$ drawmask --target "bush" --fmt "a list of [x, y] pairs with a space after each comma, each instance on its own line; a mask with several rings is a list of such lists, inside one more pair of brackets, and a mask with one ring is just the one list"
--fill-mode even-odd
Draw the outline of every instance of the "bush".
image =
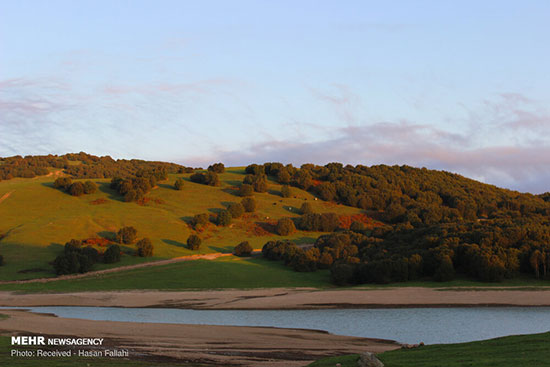
[[79, 260], [78, 253], [74, 252], [69, 252], [71, 253], [64, 254], [57, 256], [54, 262], [53, 266], [55, 271], [57, 275], [73, 274], [79, 272], [80, 268], [80, 264]]
[[247, 197], [242, 199], [241, 203], [243, 207], [246, 212], [254, 212], [256, 209], [256, 202], [254, 198], [252, 197]]
[[144, 238], [140, 240], [139, 240], [136, 245], [137, 251], [138, 256], [143, 257], [149, 257], [153, 255], [153, 246], [150, 239], [148, 238]]
[[331, 278], [332, 282], [338, 285], [344, 285], [352, 283], [354, 272], [354, 267], [349, 264], [339, 263], [333, 265], [330, 269]]
[[199, 249], [202, 242], [202, 240], [196, 235], [193, 234], [188, 237], [187, 242], [188, 248], [191, 250], [197, 250]]
[[201, 230], [205, 228], [208, 225], [210, 217], [208, 213], [204, 213], [200, 214], [196, 214], [191, 220], [191, 224], [195, 230]]
[[290, 187], [287, 185], [283, 185], [281, 189], [281, 195], [282, 197], [287, 198], [291, 197], [292, 194], [291, 193]]
[[4, 264], [4, 259], [3, 255], [0, 255], [0, 266], [3, 266]]
[[313, 213], [313, 209], [311, 204], [306, 202], [307, 203], [303, 203], [300, 209], [300, 212], [303, 214], [311, 214]]
[[239, 196], [244, 197], [252, 196], [253, 195], [254, 189], [252, 185], [248, 184], [242, 184], [239, 189]]
[[217, 173], [223, 173], [225, 172], [225, 168], [223, 163], [216, 163], [212, 165], [211, 164], [208, 168], [208, 171], [211, 171]]
[[54, 182], [54, 187], [59, 189], [66, 190], [72, 185], [72, 179], [68, 177], [58, 177]]
[[119, 246], [115, 244], [108, 247], [104, 254], [103, 259], [105, 263], [115, 263], [120, 261], [121, 259], [121, 251], [120, 246]]
[[248, 241], [244, 241], [237, 245], [234, 249], [234, 254], [241, 257], [246, 256], [250, 256], [253, 250], [252, 246], [250, 245]]
[[68, 191], [70, 195], [75, 196], [80, 196], [84, 194], [85, 192], [85, 187], [83, 183], [79, 182], [75, 182], [69, 187]]
[[94, 248], [90, 246], [86, 246], [88, 247], [83, 248], [81, 252], [81, 254], [87, 257], [94, 263], [98, 262], [100, 260], [100, 256], [98, 251]]
[[223, 210], [218, 214], [217, 219], [217, 225], [222, 226], [227, 226], [231, 224], [232, 217], [230, 212], [227, 210]]
[[126, 227], [124, 227], [119, 230], [116, 236], [116, 242], [123, 244], [130, 244], [134, 242], [137, 236], [137, 231], [134, 227], [130, 226]]
[[86, 181], [84, 184], [84, 193], [87, 194], [92, 194], [96, 192], [98, 188], [96, 184], [94, 182], [90, 181]]
[[230, 213], [232, 217], [233, 218], [237, 218], [241, 217], [244, 213], [245, 210], [242, 204], [238, 203], [230, 203], [227, 209]]
[[285, 236], [290, 235], [296, 231], [296, 228], [293, 221], [289, 218], [281, 218], [278, 222], [276, 227], [276, 231], [278, 235]]
[[78, 240], [74, 239], [72, 239], [64, 245], [64, 253], [67, 254], [73, 252], [80, 252], [82, 244], [82, 242]]
[[182, 178], [178, 178], [175, 182], [174, 187], [177, 190], [183, 190], [184, 184], [184, 180]]
[[220, 184], [219, 179], [216, 173], [212, 171], [208, 171], [206, 172], [198, 172], [190, 176], [191, 181], [196, 183], [213, 186], [219, 186]]

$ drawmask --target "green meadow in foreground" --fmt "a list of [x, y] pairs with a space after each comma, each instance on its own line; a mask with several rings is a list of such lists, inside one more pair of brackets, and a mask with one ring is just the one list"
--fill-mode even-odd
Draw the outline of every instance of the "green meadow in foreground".
[[[72, 196], [53, 187], [53, 183], [62, 171], [53, 169], [50, 175], [30, 179], [16, 178], [0, 182], [0, 253], [4, 258], [5, 265], [0, 268], [0, 280], [28, 279], [54, 276], [53, 268], [49, 263], [61, 252], [65, 243], [72, 239], [111, 237], [123, 226], [133, 226], [138, 230], [137, 238], [149, 237], [154, 245], [154, 257], [146, 259], [131, 255], [123, 256], [122, 262], [115, 264], [96, 264], [94, 270], [201, 253], [230, 252], [242, 241], [249, 241], [253, 248], [261, 248], [267, 241], [275, 239], [290, 239], [298, 243], [313, 243], [321, 233], [298, 231], [291, 235], [282, 237], [272, 233], [273, 224], [282, 217], [298, 217], [301, 205], [306, 202], [311, 204], [315, 212], [331, 212], [341, 215], [355, 215], [361, 213], [361, 209], [318, 200], [309, 192], [292, 187], [292, 196], [287, 198], [281, 196], [281, 185], [269, 179], [267, 192], [253, 194], [257, 204], [257, 210], [233, 221], [230, 226], [224, 227], [209, 224], [207, 229], [199, 234], [203, 241], [200, 251], [188, 250], [186, 242], [190, 234], [195, 233], [187, 223], [195, 214], [206, 213], [214, 215], [231, 203], [241, 202], [242, 198], [237, 195], [237, 189], [245, 176], [243, 168], [228, 168], [225, 173], [219, 175], [221, 186], [215, 187], [193, 183], [189, 179], [190, 174], [171, 174], [147, 195], [148, 201], [140, 205], [134, 202], [128, 203], [109, 187], [110, 179], [92, 179], [99, 187], [96, 193], [79, 197]], [[184, 190], [174, 190], [174, 183], [179, 177], [184, 179]], [[123, 252], [135, 253], [135, 245], [124, 245]]]
[[[482, 341], [456, 344], [445, 344], [424, 346], [419, 348], [394, 350], [376, 355], [387, 367], [464, 367], [468, 366], [477, 367], [508, 367], [527, 366], [531, 367], [544, 366], [550, 366], [550, 333], [522, 335], [504, 337]], [[311, 364], [307, 367], [334, 367], [336, 363], [341, 363], [342, 367], [357, 367], [358, 354], [326, 358]]]
[[167, 265], [147, 267], [72, 280], [61, 280], [45, 283], [0, 284], [0, 290], [6, 290], [32, 292], [63, 292], [142, 289], [158, 290], [213, 289], [236, 288], [307, 287], [331, 287], [328, 270], [304, 273], [296, 272], [280, 263], [259, 258], [239, 258], [231, 256], [214, 260], [198, 260], [181, 262]]

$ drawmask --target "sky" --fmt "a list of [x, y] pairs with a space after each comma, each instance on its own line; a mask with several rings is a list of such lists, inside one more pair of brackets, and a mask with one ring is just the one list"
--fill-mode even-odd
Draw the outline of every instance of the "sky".
[[550, 15], [549, 1], [319, 1], [266, 1], [70, 0], [0, 0], [0, 156], [79, 152], [123, 158], [170, 161], [196, 167], [222, 161], [227, 167], [275, 161], [300, 165], [304, 163], [395, 164], [446, 170], [498, 186], [535, 193], [550, 191]]

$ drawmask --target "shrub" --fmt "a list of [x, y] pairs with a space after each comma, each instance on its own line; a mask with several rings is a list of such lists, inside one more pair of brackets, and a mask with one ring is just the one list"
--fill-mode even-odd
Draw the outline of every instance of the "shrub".
[[241, 257], [244, 256], [250, 256], [253, 250], [252, 246], [250, 245], [248, 241], [244, 241], [237, 245], [234, 249], [234, 254]]
[[278, 234], [282, 236], [286, 236], [291, 234], [295, 232], [296, 230], [294, 223], [291, 218], [281, 218], [278, 222], [276, 228], [277, 235]]
[[175, 182], [174, 187], [177, 190], [183, 190], [184, 184], [184, 180], [182, 178], [178, 178]]
[[231, 203], [228, 207], [227, 209], [230, 213], [232, 217], [233, 218], [237, 218], [241, 217], [244, 213], [245, 210], [242, 204], [238, 203]]
[[119, 230], [116, 236], [116, 242], [123, 244], [130, 244], [134, 242], [137, 236], [137, 231], [134, 227], [130, 226], [126, 226], [128, 227], [124, 227]]
[[71, 239], [70, 241], [66, 243], [64, 249], [64, 253], [67, 254], [73, 252], [80, 252], [82, 244], [82, 242], [78, 240], [74, 239]]
[[148, 238], [144, 238], [140, 240], [139, 240], [136, 245], [137, 251], [138, 256], [143, 257], [149, 257], [153, 255], [153, 246], [150, 239]]
[[187, 242], [188, 248], [191, 250], [197, 250], [199, 249], [202, 242], [202, 240], [196, 235], [193, 234], [188, 237]]
[[121, 251], [120, 246], [114, 244], [110, 246], [107, 249], [104, 254], [103, 259], [105, 263], [115, 263], [120, 261], [121, 259]]
[[66, 190], [72, 185], [72, 179], [68, 177], [58, 177], [54, 182], [54, 187], [59, 189]]
[[4, 264], [4, 259], [3, 255], [0, 255], [0, 266], [3, 266]]
[[75, 252], [68, 253], [62, 254], [56, 257], [53, 264], [54, 269], [57, 275], [71, 274], [80, 271], [80, 263], [78, 258], [78, 254]]
[[92, 194], [96, 192], [98, 187], [97, 186], [94, 182], [90, 181], [86, 181], [84, 184], [84, 193], [87, 194]]
[[206, 172], [198, 172], [190, 176], [191, 181], [196, 183], [213, 186], [219, 186], [220, 184], [219, 179], [216, 173], [212, 171], [208, 171]]
[[86, 246], [86, 247], [82, 249], [81, 254], [87, 257], [94, 263], [98, 262], [100, 260], [100, 256], [98, 251], [94, 248], [90, 246]]
[[73, 196], [80, 196], [84, 194], [85, 192], [85, 187], [83, 183], [79, 182], [75, 182], [69, 187], [68, 192]]
[[303, 203], [300, 209], [300, 212], [303, 214], [309, 214], [313, 213], [313, 209], [311, 204], [306, 202], [307, 203]]
[[227, 226], [231, 224], [232, 217], [230, 212], [227, 210], [223, 210], [218, 214], [217, 219], [217, 224], [220, 226]]
[[256, 202], [254, 198], [252, 197], [247, 197], [242, 199], [241, 203], [244, 208], [245, 211], [248, 212], [254, 212], [256, 209]]
[[239, 189], [239, 196], [244, 197], [252, 196], [253, 195], [254, 189], [252, 185], [248, 184], [242, 184]]
[[211, 164], [208, 168], [208, 171], [211, 171], [217, 173], [224, 173], [225, 169], [224, 164], [222, 163], [216, 163], [212, 165]]
[[283, 185], [281, 189], [281, 195], [282, 197], [287, 198], [291, 197], [292, 194], [291, 193], [290, 187], [287, 185]]
[[344, 285], [352, 283], [354, 272], [354, 268], [351, 264], [339, 263], [334, 265], [330, 268], [331, 280], [337, 285]]
[[210, 216], [206, 213], [201, 213], [203, 214], [196, 214], [191, 220], [191, 224], [195, 230], [199, 230], [203, 229], [208, 225]]

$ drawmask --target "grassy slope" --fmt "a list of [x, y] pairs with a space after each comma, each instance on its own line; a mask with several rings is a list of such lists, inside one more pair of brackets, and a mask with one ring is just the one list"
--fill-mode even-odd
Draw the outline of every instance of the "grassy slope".
[[[426, 346], [419, 348], [386, 352], [378, 355], [379, 359], [383, 362], [386, 367], [464, 367], [468, 366], [485, 367], [505, 367], [528, 366], [532, 367], [541, 366], [550, 366], [550, 333], [511, 336], [476, 342]], [[347, 356], [326, 358], [309, 365], [311, 367], [332, 367], [337, 363], [341, 363], [343, 367], [356, 367], [357, 354]]]
[[328, 270], [309, 273], [297, 273], [280, 263], [258, 258], [243, 258], [229, 257], [211, 261], [207, 260], [190, 261], [161, 266], [149, 267], [107, 274], [97, 277], [93, 277], [75, 280], [63, 280], [46, 283], [36, 283], [0, 285], [0, 290], [15, 290], [29, 292], [41, 292], [48, 291], [59, 292], [113, 290], [146, 289], [157, 290], [210, 289], [233, 288], [260, 288], [283, 287], [325, 287], [330, 286]]
[[[0, 280], [25, 279], [54, 275], [48, 262], [52, 261], [61, 250], [62, 245], [73, 237], [81, 239], [111, 234], [122, 226], [131, 225], [138, 229], [138, 237], [150, 237], [155, 247], [155, 258], [149, 259], [128, 256], [117, 266], [163, 258], [182, 256], [197, 253], [187, 249], [185, 245], [186, 239], [192, 232], [184, 221], [196, 214], [206, 212], [215, 213], [231, 202], [240, 202], [241, 198], [235, 195], [235, 188], [244, 178], [243, 168], [234, 168], [221, 175], [222, 187], [211, 187], [193, 183], [188, 180], [189, 175], [172, 175], [146, 196], [153, 199], [144, 206], [133, 203], [125, 203], [108, 187], [109, 180], [93, 180], [101, 187], [96, 194], [73, 197], [52, 187], [55, 175], [24, 180], [20, 178], [0, 182], [0, 197], [11, 192], [10, 196], [0, 203], [0, 234], [7, 234], [0, 242], [0, 254], [4, 255], [6, 265], [0, 269]], [[270, 181], [268, 193], [254, 194], [259, 206], [256, 214], [245, 219], [236, 219], [231, 227], [221, 228], [213, 225], [201, 235], [204, 239], [200, 252], [229, 252], [241, 241], [248, 240], [255, 248], [259, 248], [270, 239], [281, 238], [275, 235], [256, 236], [250, 230], [256, 222], [272, 221], [285, 216], [297, 216], [297, 210], [307, 198], [317, 212], [333, 212], [350, 215], [359, 213], [360, 209], [313, 200], [313, 195], [293, 187], [294, 198], [283, 198], [279, 196], [280, 185]], [[308, 232], [298, 232], [288, 238], [301, 242], [312, 242], [320, 233]], [[183, 177], [187, 180], [182, 191], [173, 190], [173, 184], [178, 177]], [[107, 199], [105, 204], [93, 206], [90, 202], [99, 199]], [[26, 273], [17, 271], [40, 268], [45, 270]], [[127, 250], [132, 251], [132, 245]], [[101, 269], [106, 265], [96, 267]]]

